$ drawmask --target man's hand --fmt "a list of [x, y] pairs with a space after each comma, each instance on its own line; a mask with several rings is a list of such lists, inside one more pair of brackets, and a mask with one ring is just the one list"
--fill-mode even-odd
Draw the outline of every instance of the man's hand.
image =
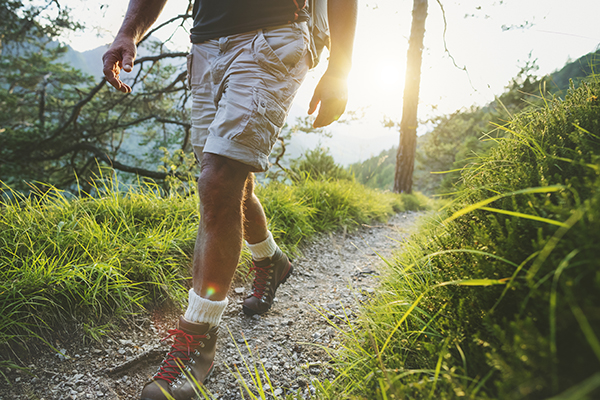
[[310, 102], [309, 107], [308, 114], [313, 114], [320, 103], [319, 111], [316, 118], [313, 123], [313, 127], [318, 128], [326, 126], [339, 119], [345, 110], [348, 98], [347, 82], [345, 74], [338, 74], [326, 72], [321, 79], [315, 90], [314, 94]]
[[117, 37], [110, 47], [102, 57], [103, 63], [103, 73], [109, 83], [118, 90], [124, 93], [129, 93], [132, 91], [131, 87], [121, 81], [119, 76], [122, 68], [126, 72], [131, 72], [133, 68], [133, 64], [137, 53], [136, 46], [133, 38], [118, 35]]
[[345, 110], [348, 96], [347, 83], [347, 78], [351, 65], [353, 44], [357, 17], [357, 0], [328, 0], [328, 19], [331, 41], [328, 68], [317, 86], [309, 107], [308, 113], [312, 114], [317, 108], [320, 102], [320, 108], [317, 116], [313, 124], [314, 128], [324, 127], [339, 119]]
[[113, 43], [103, 56], [103, 72], [108, 82], [115, 88], [124, 93], [130, 93], [132, 89], [120, 80], [119, 74], [122, 68], [125, 72], [131, 72], [133, 68], [133, 64], [137, 53], [136, 44], [140, 42], [148, 30], [157, 19], [168, 0], [130, 0], [128, 8], [122, 25]]

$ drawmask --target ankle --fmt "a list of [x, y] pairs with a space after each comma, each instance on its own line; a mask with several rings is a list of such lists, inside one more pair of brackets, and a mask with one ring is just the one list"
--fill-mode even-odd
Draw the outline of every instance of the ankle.
[[211, 328], [219, 325], [223, 313], [228, 303], [228, 299], [226, 298], [220, 301], [214, 301], [198, 296], [192, 287], [189, 292], [189, 301], [188, 306], [184, 315], [185, 320], [195, 323], [208, 323]]
[[272, 233], [268, 230], [268, 235], [266, 239], [258, 243], [251, 244], [246, 241], [246, 244], [250, 250], [252, 254], [252, 259], [255, 261], [259, 261], [268, 258], [272, 257], [278, 247], [274, 240]]

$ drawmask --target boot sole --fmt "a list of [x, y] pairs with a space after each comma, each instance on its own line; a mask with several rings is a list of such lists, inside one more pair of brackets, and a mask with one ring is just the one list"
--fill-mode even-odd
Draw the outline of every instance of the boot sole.
[[[269, 311], [272, 306], [272, 303], [265, 311], [261, 312], [259, 312], [255, 310], [249, 308], [244, 305], [242, 307], [244, 314], [248, 315], [249, 316], [257, 315], [261, 315]], [[287, 273], [279, 283], [277, 286], [276, 290], [283, 284], [286, 282], [289, 277], [293, 272], [293, 266], [290, 260], [290, 267]]]

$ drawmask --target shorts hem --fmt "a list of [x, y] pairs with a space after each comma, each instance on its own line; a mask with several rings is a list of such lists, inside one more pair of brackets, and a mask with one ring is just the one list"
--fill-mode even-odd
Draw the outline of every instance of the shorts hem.
[[209, 136], [206, 141], [203, 151], [203, 153], [208, 153], [215, 154], [237, 161], [255, 168], [254, 172], [263, 172], [268, 170], [269, 164], [268, 157], [263, 154], [257, 154], [256, 150], [237, 142], [218, 136]]

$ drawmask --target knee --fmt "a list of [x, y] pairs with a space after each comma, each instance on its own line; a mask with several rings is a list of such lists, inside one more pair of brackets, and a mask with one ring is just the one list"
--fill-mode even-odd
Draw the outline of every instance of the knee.
[[200, 198], [202, 210], [206, 212], [220, 209], [240, 206], [244, 196], [244, 189], [246, 180], [248, 173], [244, 166], [221, 157], [207, 154], [206, 153], [203, 162], [202, 172], [198, 180], [198, 193]]

